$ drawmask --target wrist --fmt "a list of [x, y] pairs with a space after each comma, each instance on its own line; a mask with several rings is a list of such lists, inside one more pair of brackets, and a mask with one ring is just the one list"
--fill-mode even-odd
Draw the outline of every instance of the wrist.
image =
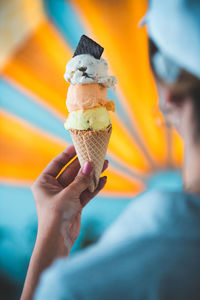
[[55, 220], [56, 221], [47, 223], [43, 222], [40, 222], [40, 226], [38, 223], [38, 230], [37, 237], [33, 253], [30, 262], [28, 272], [25, 283], [21, 299], [22, 300], [32, 299], [34, 292], [39, 280], [41, 273], [51, 265], [55, 259], [66, 256], [67, 254], [66, 248], [64, 244], [64, 240], [59, 233], [59, 222]]
[[66, 249], [64, 238], [61, 231], [61, 220], [58, 216], [54, 216], [54, 217], [39, 219], [38, 222], [38, 229], [36, 243], [35, 248], [39, 251], [44, 251], [44, 252], [48, 251], [51, 256], [55, 258], [64, 256], [68, 255], [67, 248]]

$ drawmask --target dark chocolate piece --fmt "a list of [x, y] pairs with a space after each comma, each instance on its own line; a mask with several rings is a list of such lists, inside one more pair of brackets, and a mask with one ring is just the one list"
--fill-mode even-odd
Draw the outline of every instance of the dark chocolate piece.
[[82, 54], [89, 54], [96, 58], [96, 59], [100, 59], [101, 56], [104, 50], [104, 48], [102, 47], [97, 43], [88, 37], [84, 35], [82, 35], [77, 47], [74, 53], [73, 57]]

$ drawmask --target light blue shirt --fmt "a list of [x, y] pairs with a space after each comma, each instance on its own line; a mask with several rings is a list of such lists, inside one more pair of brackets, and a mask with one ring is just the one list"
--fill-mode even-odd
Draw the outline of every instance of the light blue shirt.
[[42, 276], [34, 300], [110, 300], [137, 299], [154, 300], [158, 299], [183, 300], [200, 299], [200, 197], [187, 193], [166, 191], [151, 191], [141, 195], [134, 200], [119, 218], [105, 233], [97, 244], [70, 258], [58, 259]]

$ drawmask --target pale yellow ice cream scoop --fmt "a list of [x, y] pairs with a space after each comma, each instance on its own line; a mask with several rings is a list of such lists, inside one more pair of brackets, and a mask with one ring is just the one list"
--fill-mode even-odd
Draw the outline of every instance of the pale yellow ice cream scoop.
[[96, 130], [102, 130], [106, 128], [111, 124], [111, 120], [109, 116], [109, 114], [106, 108], [104, 107], [98, 107], [96, 108], [89, 109], [85, 110], [82, 110], [72, 111], [69, 115], [64, 125], [67, 130], [71, 129], [84, 130], [89, 130], [87, 129]]

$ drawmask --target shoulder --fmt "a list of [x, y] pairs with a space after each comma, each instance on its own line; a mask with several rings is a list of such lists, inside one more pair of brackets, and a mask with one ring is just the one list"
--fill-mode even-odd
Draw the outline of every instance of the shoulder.
[[[140, 195], [133, 199], [126, 209], [112, 225], [106, 231], [103, 235], [100, 242], [109, 244], [114, 242], [119, 243], [125, 239], [138, 239], [143, 238], [146, 236], [154, 236], [160, 234], [162, 230], [166, 231], [167, 227], [171, 226], [171, 225], [181, 212], [183, 214], [183, 209], [185, 202], [186, 195], [181, 192], [174, 192], [162, 190], [152, 190], [144, 193]], [[188, 210], [184, 209], [184, 213]]]
[[[54, 263], [42, 276], [36, 296], [36, 300], [47, 299], [94, 299], [123, 299], [123, 294], [126, 290], [127, 300], [129, 291], [145, 298], [143, 293], [150, 292], [153, 286], [157, 292], [161, 281], [162, 290], [168, 289], [171, 292], [175, 282], [187, 288], [189, 285], [195, 289], [196, 279], [200, 277], [199, 253], [200, 249], [199, 241], [200, 231], [200, 198], [180, 192], [152, 191], [139, 196], [133, 200], [121, 217], [116, 221], [97, 244], [85, 250], [69, 259], [61, 259]], [[131, 299], [139, 299], [138, 296], [134, 298], [129, 295]], [[187, 275], [185, 271], [187, 268]]]
[[[200, 275], [200, 265], [198, 255], [200, 249], [200, 245], [190, 243], [189, 245], [183, 241], [177, 241], [166, 239], [157, 239], [147, 238], [137, 242], [129, 241], [115, 249], [108, 249], [101, 252], [99, 247], [92, 247], [88, 249], [68, 260], [64, 259], [59, 260], [48, 270], [43, 274], [35, 300], [48, 299], [66, 300], [71, 299], [91, 299], [96, 300], [103, 299], [107, 300], [118, 299], [122, 299], [126, 293], [126, 299], [139, 299], [143, 298], [148, 299], [149, 295], [153, 295], [154, 300], [158, 292], [164, 296], [166, 292], [172, 296], [176, 295], [182, 299], [186, 299], [183, 293], [190, 293], [199, 289], [197, 279]], [[182, 288], [174, 290], [175, 283]]]

